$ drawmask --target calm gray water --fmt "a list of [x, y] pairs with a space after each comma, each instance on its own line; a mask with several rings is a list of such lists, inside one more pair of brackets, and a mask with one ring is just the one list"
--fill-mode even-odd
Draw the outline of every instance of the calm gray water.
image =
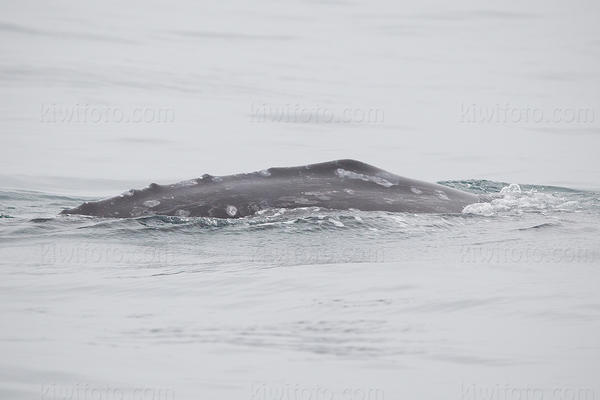
[[549, 398], [575, 390], [589, 396], [598, 394], [597, 373], [600, 356], [600, 294], [598, 290], [600, 255], [600, 194], [550, 187], [509, 185], [487, 181], [446, 182], [444, 184], [494, 196], [493, 203], [469, 205], [461, 215], [424, 215], [309, 209], [267, 211], [258, 216], [234, 220], [203, 218], [151, 217], [120, 220], [55, 215], [63, 208], [73, 206], [86, 199], [21, 190], [0, 192], [0, 262], [2, 269], [1, 311], [3, 326], [0, 336], [3, 398], [172, 398], [324, 399], [329, 398], [497, 398], [509, 388], [515, 397], [531, 389]]
[[[455, 2], [340, 1], [246, 2], [234, 0], [215, 3], [142, 1], [89, 3], [64, 0], [43, 3], [0, 1], [0, 129], [3, 144], [0, 177], [0, 399], [276, 399], [281, 400], [374, 399], [600, 399], [600, 227], [600, 39], [598, 2], [504, 2], [493, 5], [463, 0]], [[400, 175], [492, 195], [493, 203], [470, 205], [460, 215], [420, 215], [310, 209], [270, 210], [252, 218], [229, 220], [154, 217], [120, 220], [57, 216], [62, 209], [154, 182], [169, 183], [206, 174], [220, 175], [344, 158], [355, 158]]]

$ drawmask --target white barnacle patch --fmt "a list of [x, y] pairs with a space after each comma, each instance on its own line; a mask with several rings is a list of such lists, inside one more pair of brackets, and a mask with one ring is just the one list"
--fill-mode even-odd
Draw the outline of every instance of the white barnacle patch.
[[336, 175], [341, 178], [357, 179], [369, 182], [372, 182], [385, 187], [390, 187], [394, 184], [385, 179], [377, 176], [372, 176], [358, 173], [351, 171], [345, 170], [339, 167], [336, 171]]
[[307, 205], [314, 203], [312, 201], [304, 197], [298, 197], [293, 200], [294, 204]]
[[174, 185], [177, 187], [182, 187], [193, 186], [199, 183], [197, 179], [189, 179], [191, 180], [186, 180], [179, 182]]
[[232, 205], [228, 205], [225, 210], [227, 214], [228, 215], [232, 217], [236, 215], [238, 211], [236, 207]]
[[259, 170], [259, 174], [266, 177], [271, 176], [271, 174], [269, 170], [265, 169], [260, 171]]
[[160, 203], [160, 201], [156, 200], [146, 200], [148, 201], [144, 201], [143, 204], [145, 207], [152, 208], [158, 206]]
[[175, 214], [176, 216], [186, 218], [184, 217], [189, 217], [190, 213], [190, 211], [183, 209], [178, 209]]
[[143, 215], [146, 210], [146, 209], [139, 207], [135, 207], [131, 210], [130, 215], [132, 217], [138, 217], [142, 215]]
[[419, 189], [415, 187], [411, 187], [410, 190], [415, 194], [422, 194], [423, 192]]
[[[319, 199], [324, 201], [331, 200], [331, 196], [328, 196], [326, 193], [322, 192], [303, 192], [304, 195], [309, 196], [315, 197]], [[329, 192], [327, 193], [331, 193], [333, 192]]]
[[437, 193], [439, 198], [446, 201], [450, 200], [449, 198], [444, 191], [440, 190], [436, 190]]

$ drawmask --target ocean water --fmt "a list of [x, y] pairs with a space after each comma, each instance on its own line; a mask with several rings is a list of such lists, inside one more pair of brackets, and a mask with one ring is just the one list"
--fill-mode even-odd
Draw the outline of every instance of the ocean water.
[[20, 190], [0, 191], [0, 259], [2, 278], [0, 305], [3, 325], [0, 337], [3, 398], [246, 398], [257, 399], [454, 398], [471, 399], [525, 396], [599, 396], [597, 374], [600, 357], [600, 294], [598, 287], [600, 256], [600, 193], [554, 187], [509, 185], [495, 181], [444, 181], [449, 186], [492, 195], [493, 202], [469, 205], [461, 215], [428, 215], [315, 209], [269, 210], [252, 217], [233, 219], [159, 217], [112, 219], [77, 216], [56, 216], [61, 209], [79, 204], [87, 198]]
[[[61, 0], [43, 3], [26, 0], [16, 2], [0, 1], [0, 281], [0, 399], [156, 399], [348, 400], [413, 399], [600, 399], [600, 160], [600, 39], [599, 2], [506, 1], [492, 5], [469, 0], [408, 2], [339, 0], [275, 2], [105, 1], [96, 3]], [[151, 217], [119, 220], [57, 215], [63, 209], [155, 182], [165, 184], [209, 174], [222, 175], [347, 158], [357, 159], [400, 175], [492, 196], [492, 202], [470, 205], [459, 215], [422, 215], [316, 209], [272, 210], [244, 219]]]

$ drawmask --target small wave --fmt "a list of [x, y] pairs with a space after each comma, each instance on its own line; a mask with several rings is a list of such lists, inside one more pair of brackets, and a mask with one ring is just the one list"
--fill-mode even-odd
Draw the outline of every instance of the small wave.
[[75, 215], [52, 217], [40, 217], [23, 220], [24, 226], [29, 234], [47, 234], [54, 232], [59, 235], [69, 235], [73, 234], [102, 237], [127, 237], [144, 233], [161, 235], [177, 232], [183, 234], [197, 234], [221, 232], [226, 235], [241, 235], [253, 232], [271, 232], [287, 235], [308, 235], [322, 233], [359, 235], [382, 238], [387, 235], [400, 239], [431, 234], [452, 229], [452, 227], [465, 224], [461, 215], [419, 214], [350, 210], [333, 210], [313, 207], [290, 209], [266, 209], [252, 216], [235, 219], [228, 219], [205, 217], [184, 217], [155, 215], [135, 218], [103, 218]]
[[517, 229], [521, 231], [536, 230], [550, 228], [560, 226], [560, 224], [556, 223], [540, 223], [542, 224], [537, 224], [532, 226], [521, 228]]
[[37, 223], [43, 223], [47, 222], [52, 221], [56, 218], [34, 218], [30, 220], [30, 222]]
[[47, 200], [66, 201], [79, 202], [89, 200], [89, 198], [68, 196], [50, 193], [28, 190], [23, 190], [0, 190], [0, 200], [7, 201], [23, 200], [34, 201]]

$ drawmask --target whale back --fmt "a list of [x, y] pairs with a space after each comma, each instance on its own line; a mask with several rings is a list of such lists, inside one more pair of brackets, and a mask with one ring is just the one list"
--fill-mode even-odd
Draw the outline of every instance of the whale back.
[[367, 211], [460, 213], [466, 205], [480, 201], [478, 196], [440, 185], [405, 178], [356, 160], [345, 159], [294, 167], [276, 167], [250, 173], [217, 177], [206, 174], [199, 178], [168, 185], [152, 184], [142, 190], [133, 190], [111, 198], [94, 202], [87, 202], [76, 208], [62, 211], [66, 214], [78, 214], [122, 218], [150, 215], [199, 216], [225, 218], [244, 217], [268, 208], [320, 207], [334, 209], [355, 209]]

